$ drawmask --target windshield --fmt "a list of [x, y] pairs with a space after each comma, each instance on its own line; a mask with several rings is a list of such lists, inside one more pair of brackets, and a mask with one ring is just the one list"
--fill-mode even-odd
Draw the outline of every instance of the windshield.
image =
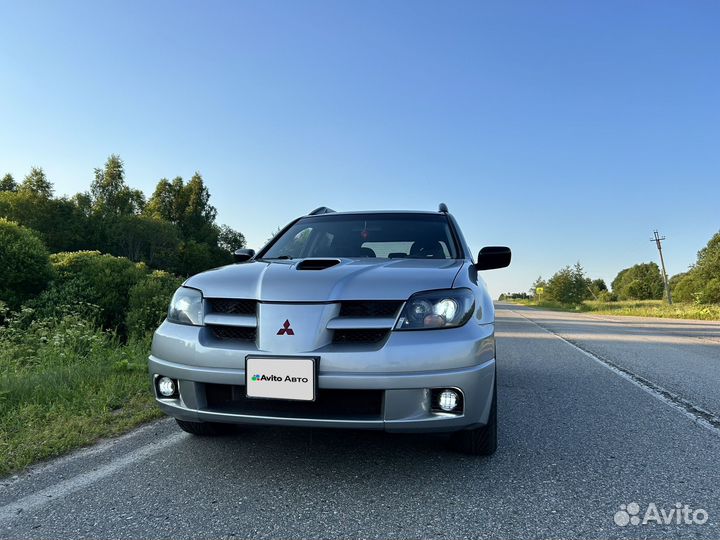
[[350, 215], [327, 215], [302, 218], [280, 236], [261, 257], [266, 259], [323, 257], [372, 258], [450, 259], [459, 258], [458, 249], [446, 216], [430, 214], [354, 214]]

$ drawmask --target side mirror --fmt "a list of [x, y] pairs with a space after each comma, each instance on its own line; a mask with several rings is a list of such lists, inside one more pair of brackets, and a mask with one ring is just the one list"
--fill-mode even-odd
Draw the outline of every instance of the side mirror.
[[246, 262], [251, 259], [255, 255], [255, 251], [252, 249], [238, 249], [233, 253], [234, 261], [235, 263], [239, 263]]
[[477, 270], [487, 270], [508, 267], [511, 261], [511, 252], [510, 248], [502, 246], [488, 246], [483, 248], [479, 251], [477, 262], [475, 266]]

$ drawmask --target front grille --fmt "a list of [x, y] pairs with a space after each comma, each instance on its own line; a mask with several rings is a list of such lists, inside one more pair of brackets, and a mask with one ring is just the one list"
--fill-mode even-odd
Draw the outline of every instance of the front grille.
[[256, 315], [257, 300], [234, 299], [208, 298], [207, 300], [209, 304], [210, 311], [214, 313], [229, 314]]
[[345, 329], [341, 330], [334, 330], [333, 343], [338, 344], [348, 344], [352, 343], [363, 344], [370, 344], [380, 342], [386, 337], [389, 332], [389, 329]]
[[265, 416], [279, 416], [297, 418], [330, 419], [338, 418], [365, 419], [378, 419], [382, 417], [383, 390], [356, 390], [316, 389], [316, 401], [299, 401], [247, 398], [244, 386], [213, 384], [204, 384], [208, 410], [236, 414], [247, 414]]
[[391, 301], [384, 300], [380, 301], [345, 301], [341, 303], [341, 307], [339, 317], [367, 317], [386, 318], [396, 316], [399, 309], [403, 302], [401, 301]]
[[222, 340], [254, 341], [256, 338], [256, 328], [246, 327], [225, 326], [217, 325], [211, 325], [213, 326], [208, 326], [216, 338]]

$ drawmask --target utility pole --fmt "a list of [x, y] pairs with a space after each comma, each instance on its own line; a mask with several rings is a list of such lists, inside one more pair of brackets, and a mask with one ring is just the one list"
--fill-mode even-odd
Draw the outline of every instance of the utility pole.
[[654, 229], [654, 238], [650, 239], [651, 242], [655, 242], [659, 252], [661, 264], [662, 274], [664, 285], [669, 305], [672, 305], [672, 300], [670, 288], [667, 274], [665, 268], [664, 260], [662, 250], [662, 246], [661, 242], [667, 238], [662, 236], [660, 236], [658, 231]]

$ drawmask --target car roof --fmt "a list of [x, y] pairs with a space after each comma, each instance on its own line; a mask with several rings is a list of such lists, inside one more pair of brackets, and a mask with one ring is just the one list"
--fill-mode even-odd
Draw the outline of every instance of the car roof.
[[309, 214], [302, 217], [325, 217], [341, 215], [352, 215], [381, 214], [399, 214], [434, 215], [443, 215], [443, 213], [435, 211], [426, 211], [404, 210], [373, 210], [363, 211], [357, 210], [359, 211], [342, 211], [336, 212], [336, 211], [318, 214]]

